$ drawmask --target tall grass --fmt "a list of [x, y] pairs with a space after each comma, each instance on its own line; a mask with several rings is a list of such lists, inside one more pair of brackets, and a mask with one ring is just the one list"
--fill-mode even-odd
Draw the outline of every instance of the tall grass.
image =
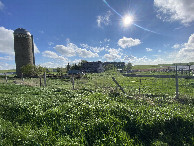
[[[151, 79], [142, 80], [141, 91], [145, 95], [137, 93], [133, 95], [131, 92], [139, 88], [140, 83], [138, 78], [129, 79], [116, 73], [110, 74], [98, 74], [88, 75], [81, 79], [76, 80], [75, 90], [72, 90], [71, 80], [52, 79], [48, 79], [48, 87], [43, 87], [15, 84], [11, 82], [5, 83], [0, 82], [0, 145], [192, 145], [194, 142], [194, 97], [188, 94], [188, 96], [182, 96], [177, 100], [173, 95], [171, 90], [168, 95], [164, 96], [156, 90], [152, 90], [149, 86], [153, 87], [162, 83]], [[118, 89], [110, 77], [114, 76], [124, 89], [133, 98], [129, 98]], [[169, 88], [173, 83], [169, 82]], [[30, 82], [30, 79], [23, 82]], [[31, 82], [35, 81], [32, 78]], [[185, 92], [186, 90], [181, 91]]]

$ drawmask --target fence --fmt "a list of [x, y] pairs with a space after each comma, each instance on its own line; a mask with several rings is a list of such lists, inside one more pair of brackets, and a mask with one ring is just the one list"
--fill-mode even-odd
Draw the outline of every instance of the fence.
[[[44, 80], [45, 84], [49, 87], [79, 90], [83, 90], [97, 91], [108, 94], [112, 92], [116, 93], [120, 93], [121, 92], [120, 87], [117, 86], [113, 80], [112, 77], [116, 78], [115, 79], [122, 88], [125, 93], [130, 96], [147, 96], [151, 97], [160, 96], [166, 97], [164, 96], [177, 96], [177, 92], [179, 96], [187, 96], [194, 97], [194, 77], [182, 76], [177, 77], [178, 83], [178, 92], [175, 91], [177, 91], [176, 80], [174, 75], [172, 76], [164, 75], [166, 76], [158, 75], [126, 75], [124, 76], [119, 73], [101, 73], [99, 74], [86, 74], [88, 75], [81, 77], [83, 78], [75, 79], [73, 83], [70, 77], [70, 79], [54, 79], [48, 78]], [[29, 79], [25, 79], [23, 82], [22, 79], [17, 79], [9, 78], [8, 76], [7, 82], [12, 84], [15, 79], [17, 83], [21, 83], [25, 85], [38, 86], [40, 86], [39, 78]], [[5, 75], [0, 77], [0, 82], [6, 83]]]
[[[125, 89], [130, 93], [133, 95], [137, 94], [149, 96], [174, 96], [179, 97], [176, 95], [185, 96], [193, 96], [194, 98], [194, 79], [192, 78], [177, 78], [177, 80], [174, 76], [174, 78], [168, 77], [170, 78], [162, 78], [148, 77], [144, 77], [134, 76], [132, 77], [128, 77], [128, 84], [129, 85], [125, 85]], [[126, 84], [126, 82], [124, 83]]]
[[[153, 78], [151, 77], [155, 78], [159, 78], [162, 79], [162, 87], [163, 85], [164, 80], [163, 82], [163, 80], [164, 78], [169, 80], [170, 79], [174, 79], [175, 81], [174, 85], [175, 85], [176, 90], [175, 94], [176, 92], [176, 97], [180, 96], [179, 95], [179, 83], [180, 81], [178, 80], [183, 79], [188, 79], [186, 80], [193, 79], [194, 79], [194, 76], [178, 76], [176, 72], [176, 75], [137, 75], [123, 74], [123, 76], [132, 77], [139, 77], [137, 78], [141, 77], [148, 78]], [[140, 80], [140, 85], [141, 87], [142, 82], [141, 84], [141, 78]], [[139, 93], [140, 91], [140, 87], [139, 88]], [[183, 84], [181, 81], [181, 85]], [[173, 80], [172, 81], [173, 83]]]
[[[163, 76], [159, 75], [153, 76], [154, 75], [149, 76], [143, 75], [127, 75], [123, 76], [119, 74], [111, 74], [113, 75], [107, 74], [107, 76], [104, 72], [104, 74], [100, 74], [90, 75], [90, 77], [88, 80], [84, 79], [76, 80], [74, 85], [76, 90], [77, 89], [88, 88], [94, 90], [102, 92], [104, 92], [104, 90], [110, 91], [114, 90], [114, 92], [118, 92], [122, 91], [123, 92], [130, 96], [151, 96], [149, 97], [161, 96], [165, 97], [166, 96], [175, 96], [179, 97], [176, 95], [194, 97], [194, 77], [183, 76], [177, 77], [177, 80], [175, 75], [169, 76]], [[113, 81], [112, 77], [114, 77], [117, 82], [122, 88], [120, 91], [120, 87]]]

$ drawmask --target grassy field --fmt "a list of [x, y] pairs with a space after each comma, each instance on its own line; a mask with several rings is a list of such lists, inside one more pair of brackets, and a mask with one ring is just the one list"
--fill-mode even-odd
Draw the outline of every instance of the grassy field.
[[[132, 78], [124, 77], [120, 74], [116, 73], [103, 73], [101, 74], [89, 74], [80, 79], [75, 79], [75, 89], [72, 91], [72, 84], [70, 79], [47, 79], [47, 87], [39, 87], [39, 79], [25, 79], [23, 83], [20, 79], [8, 78], [8, 83], [5, 82], [3, 78], [0, 78], [0, 145], [194, 145], [194, 87], [193, 80], [180, 79], [180, 98], [175, 98], [175, 93], [174, 80], [165, 79], [159, 80], [152, 78], [140, 78]], [[124, 88], [126, 95], [122, 93], [112, 80], [114, 76], [119, 83]]]
[[16, 70], [14, 69], [10, 70], [0, 70], [0, 73], [5, 73], [16, 72]]
[[165, 67], [178, 65], [183, 66], [181, 65], [186, 66], [189, 64], [190, 65], [194, 65], [194, 62], [190, 62], [188, 63], [179, 63], [169, 64], [165, 64], [151, 65], [135, 65], [131, 68], [134, 69], [153, 69], [164, 68]]
[[[134, 69], [156, 69], [165, 67], [166, 66], [173, 66], [170, 64], [162, 64], [160, 65], [136, 65], [131, 68]], [[163, 67], [161, 67], [162, 65]]]

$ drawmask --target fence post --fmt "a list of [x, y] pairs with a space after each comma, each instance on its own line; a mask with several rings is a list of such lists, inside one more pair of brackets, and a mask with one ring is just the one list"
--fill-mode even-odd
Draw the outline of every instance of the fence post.
[[21, 80], [24, 81], [23, 74], [22, 72]]
[[176, 98], [180, 97], [179, 96], [178, 81], [178, 77], [177, 70], [177, 64], [176, 67], [176, 74], [175, 78], [176, 82]]
[[40, 88], [41, 86], [41, 76], [39, 76], [40, 82]]
[[121, 87], [114, 77], [112, 77], [113, 80], [117, 85], [124, 94], [126, 94], [122, 87]]
[[139, 90], [139, 96], [141, 92], [141, 80], [140, 78]]
[[74, 89], [74, 75], [72, 75], [72, 81], [73, 91]]
[[44, 85], [46, 88], [46, 72], [44, 72]]
[[6, 84], [8, 82], [6, 73], [5, 72], [5, 76]]
[[189, 65], [189, 77], [190, 75], [190, 69], [191, 65]]

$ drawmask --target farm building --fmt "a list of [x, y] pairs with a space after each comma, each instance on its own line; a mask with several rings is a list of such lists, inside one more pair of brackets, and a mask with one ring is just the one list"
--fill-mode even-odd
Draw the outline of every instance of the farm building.
[[[191, 66], [187, 65], [178, 65], [177, 68], [177, 70], [181, 71], [181, 70], [185, 71], [189, 71], [190, 69], [190, 71], [194, 70], [194, 65], [189, 65]], [[176, 66], [170, 66], [170, 68], [175, 70], [176, 68]]]
[[104, 72], [104, 70], [103, 65], [101, 61], [97, 61], [99, 62], [86, 62], [82, 63], [81, 67], [81, 71], [88, 73], [99, 73]]
[[68, 73], [70, 75], [78, 75], [83, 73], [79, 70], [69, 70]]
[[21, 67], [28, 64], [35, 65], [34, 48], [33, 35], [32, 35], [26, 30], [22, 28], [19, 28], [15, 30], [13, 34], [14, 34], [14, 45], [15, 57], [16, 69], [16, 73], [18, 77], [21, 77]]

